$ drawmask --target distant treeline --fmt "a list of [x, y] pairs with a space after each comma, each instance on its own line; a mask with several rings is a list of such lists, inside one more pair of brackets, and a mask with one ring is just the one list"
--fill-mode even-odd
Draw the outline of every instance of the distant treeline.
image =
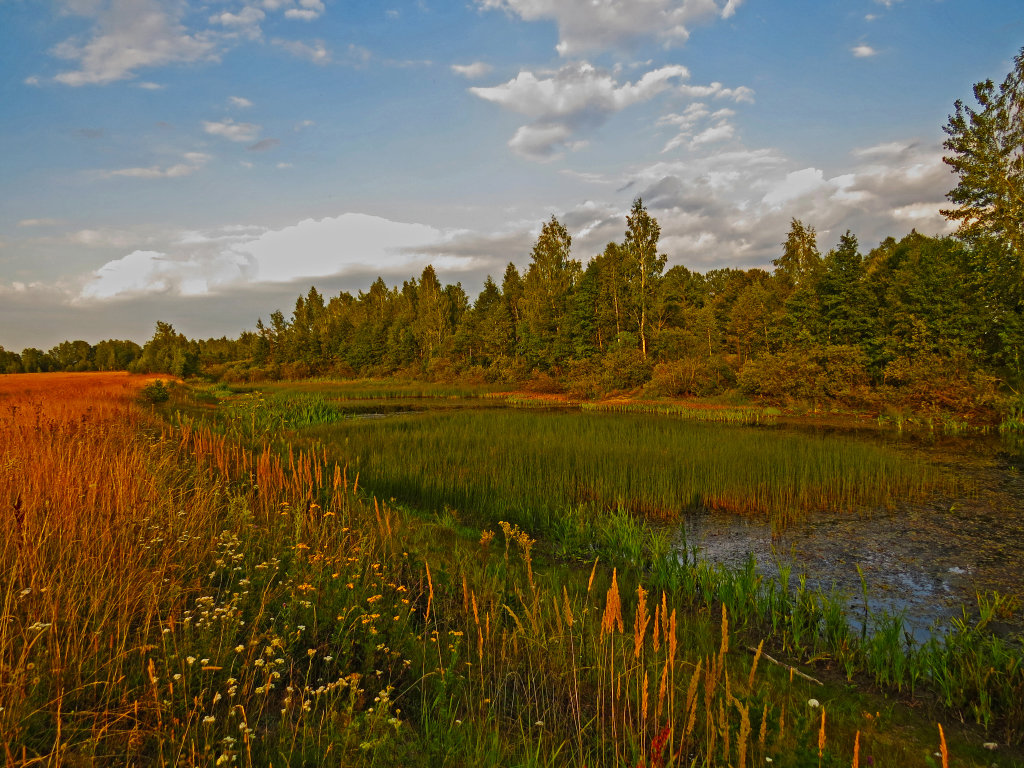
[[26, 348], [19, 354], [7, 351], [0, 347], [0, 373], [22, 373], [84, 371], [109, 371], [126, 370], [142, 356], [143, 348], [131, 340], [104, 340], [93, 346], [82, 340], [63, 342], [47, 351], [34, 348]]
[[582, 398], [641, 387], [648, 396], [712, 395], [731, 389], [777, 401], [832, 399], [863, 408], [892, 403], [913, 408], [976, 412], [993, 406], [1004, 389], [1021, 381], [1022, 304], [1018, 281], [999, 274], [984, 243], [910, 233], [900, 241], [888, 238], [864, 256], [850, 231], [822, 257], [814, 229], [795, 219], [772, 270], [717, 269], [702, 274], [677, 265], [665, 271], [667, 256], [658, 253], [660, 227], [638, 198], [627, 218], [624, 241], [613, 242], [584, 265], [571, 257], [571, 236], [554, 217], [544, 225], [523, 273], [510, 262], [499, 284], [489, 277], [473, 302], [459, 284], [441, 285], [432, 267], [392, 288], [379, 277], [367, 291], [325, 298], [314, 288], [299, 296], [289, 317], [278, 310], [236, 339], [189, 340], [162, 321], [144, 348], [128, 341], [65, 342], [48, 351], [0, 352], [0, 370], [15, 371], [124, 369], [186, 376], [201, 373], [233, 383], [318, 376], [403, 376], [440, 380], [454, 379], [565, 390]]

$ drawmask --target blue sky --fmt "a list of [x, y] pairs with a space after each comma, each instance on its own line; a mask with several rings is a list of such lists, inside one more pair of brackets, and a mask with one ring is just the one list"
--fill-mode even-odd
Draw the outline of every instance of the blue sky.
[[951, 231], [938, 211], [954, 179], [941, 161], [942, 128], [956, 98], [969, 99], [974, 81], [1003, 78], [1024, 41], [1024, 6], [1017, 0], [806, 0], [500, 0], [345, 2], [337, 0], [0, 0], [0, 321], [0, 346], [48, 348], [64, 338], [148, 338], [158, 318], [193, 336], [235, 335], [315, 284], [327, 294], [364, 288], [379, 274], [398, 282], [433, 262], [444, 281], [461, 281], [472, 298], [487, 274], [500, 275], [510, 260], [523, 267], [542, 221], [556, 214], [574, 236], [574, 256], [584, 262], [623, 235], [626, 210], [639, 194], [662, 225], [662, 252], [692, 269], [766, 266], [778, 253], [793, 216], [816, 228], [825, 250], [849, 227], [867, 251], [886, 236]]

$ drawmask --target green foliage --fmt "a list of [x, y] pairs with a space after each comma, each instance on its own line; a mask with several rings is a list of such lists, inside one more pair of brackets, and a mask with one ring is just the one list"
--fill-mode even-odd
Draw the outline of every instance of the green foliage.
[[739, 373], [737, 384], [742, 391], [749, 395], [762, 397], [779, 402], [796, 399], [809, 400], [835, 399], [841, 401], [855, 401], [864, 396], [868, 382], [867, 357], [859, 347], [852, 346], [830, 345], [822, 348], [790, 348], [775, 354], [767, 354], [744, 364]]
[[944, 130], [948, 137], [943, 145], [951, 153], [943, 159], [959, 176], [958, 184], [947, 196], [957, 207], [942, 212], [948, 217], [960, 223], [960, 235], [967, 239], [982, 238], [1002, 244], [995, 256], [1006, 264], [999, 272], [1013, 277], [1019, 289], [1024, 283], [1024, 153], [1024, 122], [1020, 119], [1024, 106], [1024, 49], [1014, 58], [1014, 68], [997, 88], [991, 79], [975, 84], [973, 93], [978, 107], [973, 108], [958, 100]]
[[144, 373], [164, 373], [181, 378], [193, 375], [199, 372], [199, 356], [197, 343], [189, 340], [182, 334], [176, 332], [171, 324], [158, 321], [153, 338], [143, 347], [142, 355], [130, 367], [131, 372]]
[[158, 379], [144, 386], [140, 391], [140, 397], [151, 404], [158, 404], [166, 402], [170, 399], [170, 393], [163, 381]]

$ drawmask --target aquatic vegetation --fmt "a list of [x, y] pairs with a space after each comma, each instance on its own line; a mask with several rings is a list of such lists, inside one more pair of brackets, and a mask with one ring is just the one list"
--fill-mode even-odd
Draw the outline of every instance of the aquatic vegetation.
[[655, 520], [675, 520], [686, 508], [703, 507], [751, 515], [766, 515], [780, 524], [816, 510], [843, 510], [892, 505], [898, 500], [919, 499], [953, 482], [925, 462], [894, 450], [842, 437], [699, 424], [632, 414], [581, 413], [562, 410], [540, 412], [513, 410], [479, 412], [475, 410], [398, 415], [375, 423], [340, 422], [307, 430], [305, 436], [319, 441], [346, 459], [375, 493], [427, 509], [451, 508], [487, 522], [505, 518], [541, 533], [563, 528], [566, 514], [598, 517], [617, 508]]

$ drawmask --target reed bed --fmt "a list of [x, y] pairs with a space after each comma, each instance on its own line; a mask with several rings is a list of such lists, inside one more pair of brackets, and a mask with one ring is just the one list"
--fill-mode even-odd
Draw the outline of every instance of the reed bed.
[[[753, 591], [736, 577], [679, 566], [677, 590], [655, 590], [637, 567], [610, 572], [596, 562], [583, 571], [564, 572], [534, 563], [532, 535], [504, 520], [471, 543], [365, 495], [355, 473], [327, 453], [243, 446], [195, 421], [162, 422], [133, 399], [136, 384], [121, 378], [94, 384], [77, 376], [66, 388], [57, 380], [31, 394], [0, 388], [0, 595], [0, 740], [7, 765], [397, 765], [650, 766], [849, 765], [852, 759], [879, 766], [917, 764], [924, 749], [947, 757], [963, 749], [953, 735], [908, 731], [887, 713], [866, 722], [841, 688], [820, 688], [779, 666], [748, 634]], [[781, 610], [813, 610], [814, 598], [775, 594]], [[687, 590], [707, 592], [703, 609], [689, 613]], [[1000, 702], [987, 678], [982, 691]]]
[[511, 411], [428, 413], [394, 417], [371, 423], [347, 422], [310, 429], [306, 434], [342, 451], [376, 493], [430, 509], [450, 508], [492, 521], [505, 518], [538, 533], [557, 531], [567, 516], [583, 510], [592, 515], [620, 509], [652, 519], [675, 520], [685, 509], [704, 507], [751, 515], [767, 515], [780, 524], [817, 510], [855, 510], [923, 498], [953, 482], [924, 462], [892, 449], [838, 437], [712, 426], [626, 414], [586, 414], [558, 411], [540, 413]]
[[777, 409], [752, 406], [739, 406], [725, 407], [680, 403], [659, 403], [639, 401], [631, 402], [585, 402], [580, 405], [581, 410], [594, 412], [617, 413], [646, 413], [672, 417], [701, 422], [746, 425], [768, 425], [775, 424], [780, 413]]

